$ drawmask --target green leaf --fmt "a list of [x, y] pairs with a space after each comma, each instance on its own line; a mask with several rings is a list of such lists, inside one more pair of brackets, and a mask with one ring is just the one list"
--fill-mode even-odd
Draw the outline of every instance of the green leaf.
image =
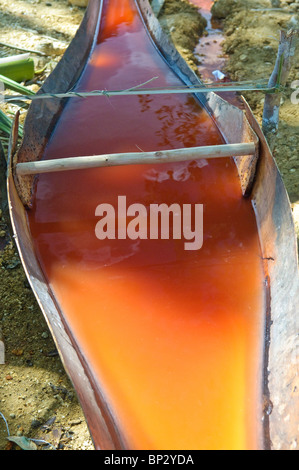
[[35, 95], [35, 92], [34, 92], [26, 87], [9, 78], [8, 78], [5, 76], [0, 74], [0, 82], [4, 83], [5, 86], [10, 89], [18, 93], [26, 95]]
[[24, 436], [11, 436], [6, 438], [8, 439], [8, 440], [15, 443], [16, 444], [23, 450], [36, 450], [38, 449], [36, 444], [31, 440], [27, 438]]
[[[0, 61], [0, 74], [16, 82], [21, 82], [25, 81], [30, 80], [34, 77], [34, 61], [25, 54], [24, 56], [14, 56], [9, 58], [5, 58]], [[18, 60], [14, 60], [15, 57]]]

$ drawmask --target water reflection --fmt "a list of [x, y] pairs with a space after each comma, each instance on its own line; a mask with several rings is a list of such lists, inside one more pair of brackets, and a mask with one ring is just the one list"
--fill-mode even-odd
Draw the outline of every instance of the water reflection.
[[104, 2], [102, 15], [101, 20], [101, 24], [106, 26], [104, 28], [100, 28], [97, 40], [98, 45], [107, 39], [112, 37], [116, 37], [122, 34], [124, 30], [128, 30], [133, 31], [133, 24], [137, 13], [135, 9], [130, 8], [130, 2], [124, 2], [121, 0], [115, 0], [112, 6], [107, 4], [109, 2]]
[[193, 98], [187, 98], [185, 103], [183, 103], [172, 105], [165, 105], [156, 111], [157, 117], [161, 123], [161, 127], [157, 134], [161, 139], [160, 144], [162, 146], [169, 146], [174, 142], [180, 144], [184, 147], [192, 147], [197, 145], [199, 135], [203, 135], [207, 130], [206, 126], [201, 122], [199, 110]]

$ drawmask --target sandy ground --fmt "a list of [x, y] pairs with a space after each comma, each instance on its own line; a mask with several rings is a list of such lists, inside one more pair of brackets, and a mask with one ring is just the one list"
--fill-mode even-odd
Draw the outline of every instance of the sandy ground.
[[[63, 368], [47, 326], [28, 284], [8, 230], [9, 226], [4, 208], [0, 213], [0, 323], [6, 347], [6, 362], [0, 367], [0, 450], [16, 449], [15, 445], [7, 440], [7, 425], [11, 436], [42, 439], [51, 444], [51, 449], [76, 450], [92, 450], [93, 446], [83, 414], [72, 386]], [[273, 68], [276, 54], [280, 29], [299, 25], [299, 0], [281, 1], [282, 9], [273, 9], [269, 0], [219, 0], [214, 8], [214, 19], [205, 14], [205, 21], [198, 14], [198, 6], [209, 6], [211, 0], [193, 0], [196, 7], [185, 0], [166, 0], [160, 17], [162, 25], [168, 32], [194, 71], [201, 71], [200, 62], [205, 65], [205, 55], [219, 39], [219, 23], [224, 30], [224, 41], [221, 48], [217, 45], [215, 66], [224, 67], [223, 71], [233, 80], [268, 78]], [[38, 69], [46, 68], [31, 87], [37, 89], [59, 60], [82, 20], [84, 8], [69, 4], [67, 0], [0, 0], [0, 42], [42, 52], [47, 55], [32, 54]], [[283, 99], [280, 127], [274, 152], [296, 214], [299, 233], [299, 106], [291, 103], [291, 83], [299, 78], [299, 55], [298, 50], [289, 81], [289, 87]], [[263, 94], [245, 95], [260, 122], [263, 105]], [[0, 57], [19, 52], [0, 44]], [[50, 448], [44, 445], [38, 449]]]
[[[25, 277], [15, 248], [8, 234], [3, 236], [6, 228], [5, 212], [3, 213], [0, 228], [0, 249], [2, 253], [0, 260], [0, 325], [2, 329], [6, 348], [6, 358], [5, 365], [0, 365], [0, 411], [6, 420], [11, 436], [42, 439], [51, 444], [50, 449], [81, 450], [93, 449], [91, 438], [80, 406], [72, 386], [65, 372], [46, 324]], [[67, 0], [0, 0], [0, 42], [42, 52], [47, 56], [31, 54], [35, 61], [37, 70], [46, 66], [44, 73], [32, 87], [37, 89], [44, 79], [53, 69], [75, 33], [83, 17], [84, 9], [68, 4]], [[4, 420], [0, 415], [0, 450], [17, 448], [7, 438], [7, 429]], [[0, 46], [0, 56], [19, 54], [20, 51]], [[45, 444], [39, 449], [48, 449]]]

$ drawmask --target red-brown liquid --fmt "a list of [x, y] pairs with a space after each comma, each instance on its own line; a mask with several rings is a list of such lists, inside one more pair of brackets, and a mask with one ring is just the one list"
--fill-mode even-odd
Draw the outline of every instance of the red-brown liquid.
[[[131, 449], [247, 449], [259, 447], [261, 438], [259, 416], [261, 372], [261, 343], [264, 317], [263, 278], [258, 237], [251, 202], [243, 198], [235, 165], [229, 158], [185, 163], [104, 168], [44, 175], [38, 178], [33, 209], [29, 213], [29, 222], [39, 259], [74, 337], [96, 378]], [[222, 143], [219, 132], [207, 114], [190, 95], [135, 96], [134, 97], [73, 99], [67, 104], [46, 151], [45, 158], [133, 151], [145, 151]], [[110, 89], [125, 89], [159, 76], [152, 86], [181, 84], [153, 47], [132, 0], [111, 0], [105, 2], [98, 39], [86, 69], [78, 85], [77, 90]], [[119, 195], [126, 195], [128, 205], [136, 202], [148, 206], [152, 203], [204, 204], [204, 246], [199, 251], [185, 251], [184, 240], [98, 240], [95, 235], [95, 209], [101, 203], [110, 203], [116, 208]]]

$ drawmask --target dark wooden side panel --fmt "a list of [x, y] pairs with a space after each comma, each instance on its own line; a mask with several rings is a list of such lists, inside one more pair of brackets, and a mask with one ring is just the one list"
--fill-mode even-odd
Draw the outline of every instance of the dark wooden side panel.
[[[16, 242], [22, 263], [31, 286], [50, 329], [65, 368], [75, 388], [88, 424], [94, 444], [96, 449], [123, 449], [124, 445], [113, 416], [101, 392], [101, 384], [96, 382], [87, 362], [78, 349], [62, 313], [50, 289], [37, 259], [29, 231], [24, 203], [31, 198], [32, 180], [22, 181], [22, 187], [13, 176], [13, 163], [12, 158], [14, 154], [16, 129], [18, 117], [16, 115], [14, 132], [12, 132], [11, 143], [9, 154], [9, 167], [7, 181], [8, 197], [11, 221]], [[84, 19], [75, 37], [58, 65], [49, 77], [40, 92], [65, 92], [72, 88], [82, 73], [93, 44], [97, 28], [102, 0], [90, 0]], [[27, 116], [24, 131], [24, 138], [19, 151], [15, 154], [14, 161], [20, 161], [37, 160], [41, 158], [46, 144], [63, 109], [64, 100], [56, 100], [36, 101], [31, 105]]]
[[[89, 4], [82, 22], [74, 38], [60, 61], [48, 78], [38, 93], [64, 93], [70, 91], [76, 83], [81, 75], [91, 51], [92, 46], [95, 39], [95, 32], [97, 28], [102, 4], [102, 0], [90, 0]], [[32, 101], [27, 114], [24, 126], [24, 137], [17, 155], [15, 155], [14, 160], [19, 162], [36, 161], [41, 159], [45, 148], [53, 130], [61, 114], [63, 108], [67, 100], [54, 98], [52, 99]], [[23, 203], [29, 206], [31, 199], [31, 193], [34, 177], [28, 177], [24, 179], [20, 180], [15, 176], [15, 183]]]
[[268, 447], [274, 450], [298, 450], [299, 432], [298, 428], [299, 418], [299, 285], [297, 242], [289, 199], [280, 174], [264, 137], [249, 108], [247, 106], [247, 115], [250, 123], [259, 137], [261, 143], [258, 169], [252, 195], [252, 201], [255, 211], [264, 261], [264, 265], [268, 295], [267, 326], [265, 348], [265, 389], [264, 418], [268, 426]]
[[[294, 449], [298, 439], [298, 371], [298, 314], [299, 282], [295, 234], [289, 201], [276, 165], [262, 133], [249, 108], [245, 111], [248, 119], [244, 120], [234, 107], [233, 113], [240, 123], [238, 132], [223, 127], [222, 131], [227, 142], [234, 142], [258, 136], [259, 158], [256, 172], [256, 160], [250, 170], [255, 178], [251, 196], [256, 215], [265, 269], [265, 281], [268, 293], [267, 328], [263, 360], [265, 364], [265, 421], [268, 447], [274, 449]], [[126, 449], [126, 444], [118, 429], [117, 424], [101, 393], [101, 384], [95, 383], [92, 372], [73, 340], [62, 314], [49, 288], [36, 258], [28, 228], [24, 204], [30, 203], [33, 179], [18, 181], [10, 170], [8, 177], [8, 192], [11, 218], [20, 255], [29, 280], [51, 330], [66, 369], [76, 389], [97, 449]], [[72, 88], [81, 74], [93, 44], [102, 2], [101, 0], [91, 0], [84, 20], [76, 36], [59, 64], [40, 92], [66, 92]], [[14, 162], [33, 161], [41, 158], [46, 144], [63, 109], [64, 101], [49, 100], [45, 102], [35, 102], [30, 108], [25, 125], [24, 140], [14, 158]], [[199, 84], [198, 79], [168, 41], [152, 12], [147, 0], [136, 0], [145, 22], [156, 44], [157, 48], [184, 83]], [[228, 118], [224, 111], [223, 100], [210, 94], [197, 95], [218, 123]], [[247, 168], [241, 167], [240, 173], [247, 172]], [[221, 115], [216, 115], [216, 110], [221, 108]], [[247, 130], [248, 122], [254, 131]]]

